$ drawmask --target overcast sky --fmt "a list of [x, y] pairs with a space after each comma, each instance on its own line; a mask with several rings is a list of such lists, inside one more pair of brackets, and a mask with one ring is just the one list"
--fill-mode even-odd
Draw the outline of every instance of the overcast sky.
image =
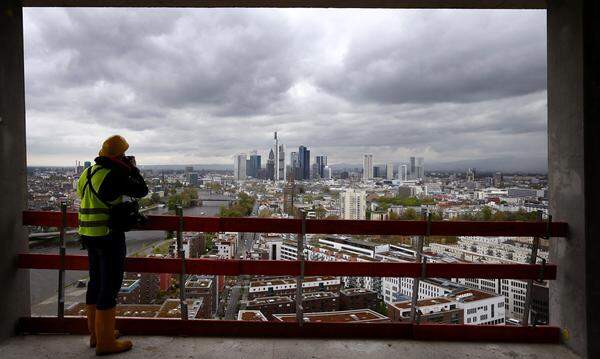
[[481, 11], [200, 9], [193, 10], [143, 9], [24, 9], [28, 161], [30, 165], [66, 165], [94, 158], [104, 138], [117, 133], [126, 137], [140, 164], [231, 164], [234, 153], [256, 150], [266, 156], [276, 129], [290, 152], [302, 144], [310, 147], [312, 155], [328, 154], [330, 163], [361, 163], [362, 153], [373, 153], [375, 163], [406, 161], [410, 155], [424, 156], [427, 162], [448, 162], [499, 157], [514, 158], [544, 166], [547, 153], [546, 124], [547, 120], [545, 11]]

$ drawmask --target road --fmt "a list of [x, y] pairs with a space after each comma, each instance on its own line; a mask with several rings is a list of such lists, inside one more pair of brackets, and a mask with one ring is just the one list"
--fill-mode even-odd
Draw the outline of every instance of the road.
[[234, 285], [231, 289], [228, 302], [226, 307], [225, 316], [225, 320], [237, 320], [237, 309], [240, 297], [241, 291], [241, 287], [238, 285]]
[[[30, 286], [32, 307], [40, 303], [54, 301], [57, 294], [58, 275], [58, 271], [54, 270], [30, 270]], [[137, 231], [126, 233], [127, 253], [132, 254], [163, 240], [165, 237], [165, 231]], [[88, 276], [87, 271], [66, 271], [65, 276], [65, 283], [68, 285]], [[58, 254], [58, 246], [49, 246], [47, 247], [39, 247], [29, 250], [33, 253], [54, 253]], [[87, 254], [77, 246], [71, 246], [66, 249], [67, 254], [80, 255]]]

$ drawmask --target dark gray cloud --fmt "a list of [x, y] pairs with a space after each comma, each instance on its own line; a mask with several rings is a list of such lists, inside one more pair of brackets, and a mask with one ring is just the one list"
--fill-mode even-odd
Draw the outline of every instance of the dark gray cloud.
[[311, 147], [314, 154], [327, 153], [331, 162], [359, 163], [362, 152], [373, 152], [376, 162], [401, 161], [416, 153], [436, 162], [521, 155], [537, 160], [546, 156], [546, 68], [545, 13], [541, 11], [431, 11], [215, 9], [184, 10], [122, 9], [25, 9], [25, 50], [29, 161], [33, 164], [64, 164], [93, 156], [104, 137], [114, 133], [125, 134], [142, 163], [230, 163], [233, 154], [256, 149], [266, 155], [275, 129], [292, 150], [302, 143]]

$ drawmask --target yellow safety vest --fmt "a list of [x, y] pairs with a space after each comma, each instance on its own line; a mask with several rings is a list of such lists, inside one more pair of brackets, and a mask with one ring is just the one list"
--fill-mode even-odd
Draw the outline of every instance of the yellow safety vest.
[[[81, 201], [78, 216], [79, 225], [78, 234], [93, 237], [105, 236], [110, 233], [109, 222], [109, 208], [105, 202], [98, 198], [97, 194], [103, 182], [107, 175], [111, 170], [96, 164], [83, 171], [78, 181], [77, 189], [77, 193]], [[119, 196], [116, 200], [108, 202], [109, 205], [117, 204], [122, 202], [122, 196]], [[93, 191], [88, 187], [93, 185]], [[88, 183], [88, 174], [90, 175], [89, 184]]]

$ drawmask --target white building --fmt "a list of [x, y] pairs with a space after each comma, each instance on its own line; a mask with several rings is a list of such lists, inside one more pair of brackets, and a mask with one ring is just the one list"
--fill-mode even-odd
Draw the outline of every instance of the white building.
[[[409, 277], [384, 277], [382, 280], [382, 289], [383, 299], [386, 304], [397, 302], [405, 298], [411, 298], [412, 296], [414, 279]], [[424, 299], [447, 296], [454, 292], [465, 289], [467, 288], [445, 279], [441, 279], [431, 278], [420, 280], [418, 298], [419, 300]]]
[[[340, 206], [342, 219], [361, 220], [366, 219], [366, 192], [363, 190], [348, 189], [345, 191], [340, 193]], [[372, 177], [372, 172], [371, 173], [371, 179]]]
[[398, 179], [402, 181], [407, 181], [408, 179], [408, 169], [407, 165], [402, 165], [399, 167], [398, 174]]
[[394, 164], [392, 163], [387, 163], [386, 166], [386, 179], [389, 180], [393, 180], [394, 178], [393, 173], [394, 175]]
[[458, 307], [464, 310], [464, 324], [490, 325], [505, 324], [505, 305], [504, 296], [478, 290], [470, 289], [453, 294], [453, 298], [458, 302]]
[[363, 159], [363, 180], [369, 180], [373, 179], [373, 155], [371, 154], [364, 154]]
[[[477, 290], [469, 289], [463, 291], [457, 292], [447, 296], [431, 298], [423, 300], [420, 299], [417, 303], [418, 313], [427, 315], [455, 309], [463, 309], [463, 323], [474, 325], [502, 325], [505, 323], [504, 296]], [[398, 311], [401, 318], [409, 318], [411, 310], [411, 300], [406, 300], [389, 304]]]
[[236, 243], [235, 239], [230, 237], [231, 238], [222, 238], [218, 239], [216, 243], [217, 251], [218, 258], [223, 259], [232, 259], [235, 257], [236, 249]]
[[247, 157], [245, 153], [239, 153], [241, 154], [237, 154], [234, 158], [234, 179], [237, 180], [245, 180], [246, 178], [246, 165]]
[[333, 179], [332, 178], [332, 170], [329, 166], [325, 166], [324, 171], [324, 179], [329, 180]]

